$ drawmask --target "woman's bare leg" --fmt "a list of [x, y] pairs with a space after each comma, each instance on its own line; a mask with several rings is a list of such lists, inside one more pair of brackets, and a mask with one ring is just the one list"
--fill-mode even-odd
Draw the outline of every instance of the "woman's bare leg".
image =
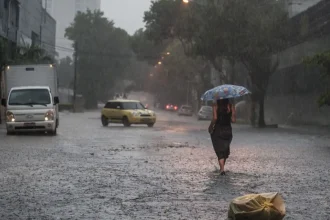
[[220, 159], [219, 162], [220, 168], [220, 172], [224, 172], [225, 160], [226, 159]]

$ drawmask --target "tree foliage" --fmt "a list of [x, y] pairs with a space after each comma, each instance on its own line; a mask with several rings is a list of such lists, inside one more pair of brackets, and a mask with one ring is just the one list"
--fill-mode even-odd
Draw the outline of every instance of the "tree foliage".
[[57, 62], [57, 70], [59, 81], [59, 85], [60, 87], [69, 88], [73, 88], [74, 70], [74, 63], [71, 57], [66, 57], [64, 58], [63, 58], [58, 61]]
[[265, 126], [264, 115], [264, 99], [270, 76], [276, 70], [278, 63], [272, 55], [276, 54], [285, 46], [289, 36], [288, 23], [288, 17], [280, 1], [258, 0], [215, 0], [203, 1], [204, 3], [191, 2], [188, 4], [184, 4], [179, 0], [158, 0], [160, 1], [153, 1], [149, 11], [145, 13], [144, 21], [145, 20], [149, 38], [156, 41], [172, 38], [176, 38], [180, 40], [185, 50], [186, 54], [193, 56], [201, 56], [213, 63], [215, 67], [221, 72], [222, 65], [218, 63], [219, 58], [243, 63], [248, 71], [253, 94], [252, 98], [254, 102], [258, 102], [260, 106], [259, 119], [259, 126]]
[[165, 41], [157, 43], [148, 39], [147, 32], [142, 29], [138, 29], [131, 38], [130, 43], [131, 41], [131, 46], [133, 51], [136, 55], [138, 60], [143, 61], [147, 61], [150, 65], [154, 65], [160, 60], [162, 56], [166, 55], [166, 51], [165, 50], [167, 46], [169, 43], [169, 41]]
[[[165, 56], [162, 60], [162, 65], [158, 65], [154, 70], [150, 79], [153, 85], [152, 90], [157, 95], [160, 102], [172, 102], [179, 104], [186, 103], [188, 98], [188, 104], [193, 104], [198, 103], [199, 98], [204, 91], [211, 88], [210, 67], [207, 61], [206, 61], [200, 57], [189, 57], [185, 55], [183, 48], [179, 41], [174, 41], [165, 49], [171, 52], [170, 56]], [[195, 96], [197, 96], [197, 101]]]
[[304, 63], [308, 65], [316, 65], [322, 68], [323, 72], [322, 76], [323, 76], [324, 83], [326, 87], [324, 93], [322, 94], [321, 95], [318, 101], [320, 107], [327, 105], [330, 106], [330, 51], [322, 53], [318, 54], [317, 54], [311, 57], [308, 57], [304, 59]]
[[7, 40], [1, 38], [0, 41], [0, 62], [1, 68], [2, 70], [5, 65], [11, 65], [32, 64], [49, 64], [54, 62], [53, 58], [47, 54], [47, 52], [42, 48], [37, 45], [31, 45], [29, 44], [17, 46], [10, 49], [8, 46], [8, 44]]
[[16, 52], [13, 60], [9, 61], [12, 64], [50, 64], [54, 62], [53, 58], [51, 56], [47, 55], [46, 51], [42, 48], [38, 46], [34, 45], [23, 45], [25, 46], [20, 46], [16, 48]]
[[66, 29], [66, 36], [77, 45], [77, 50], [75, 54], [78, 59], [77, 68], [78, 72], [77, 81], [77, 89], [79, 93], [83, 94], [87, 108], [96, 108], [98, 100], [105, 100], [109, 98], [111, 90], [115, 83], [115, 81], [121, 77], [129, 61], [132, 54], [130, 46], [130, 37], [124, 30], [115, 27], [113, 21], [108, 20], [101, 11], [93, 11], [88, 10], [86, 13], [78, 12], [71, 26]]

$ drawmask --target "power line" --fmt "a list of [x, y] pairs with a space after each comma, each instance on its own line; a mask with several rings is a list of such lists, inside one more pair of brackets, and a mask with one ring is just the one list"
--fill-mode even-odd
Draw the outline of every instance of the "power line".
[[[130, 58], [134, 56], [135, 55], [134, 52], [128, 53], [108, 53], [96, 51], [90, 51], [80, 50], [78, 49], [79, 54], [84, 55], [89, 55], [105, 57], [118, 58]], [[72, 53], [76, 51], [72, 48], [65, 47], [56, 45], [53, 45], [47, 42], [43, 41], [39, 41], [40, 43], [49, 47], [49, 48], [53, 48], [64, 52], [70, 52]], [[140, 55], [137, 57], [144, 59], [159, 59], [161, 55], [160, 53], [160, 56], [152, 55]]]

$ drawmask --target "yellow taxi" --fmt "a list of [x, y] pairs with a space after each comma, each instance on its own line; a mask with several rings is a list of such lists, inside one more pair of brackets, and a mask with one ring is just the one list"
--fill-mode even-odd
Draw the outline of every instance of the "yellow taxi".
[[111, 100], [107, 102], [102, 110], [101, 115], [101, 121], [103, 126], [107, 126], [111, 123], [121, 123], [125, 126], [128, 127], [134, 124], [145, 124], [149, 127], [153, 127], [156, 122], [156, 116], [155, 112], [147, 109], [140, 101], [132, 100], [128, 100]]

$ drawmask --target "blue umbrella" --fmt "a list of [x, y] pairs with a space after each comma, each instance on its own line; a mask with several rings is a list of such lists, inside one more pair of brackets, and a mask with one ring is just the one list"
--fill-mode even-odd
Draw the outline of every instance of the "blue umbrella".
[[209, 90], [204, 93], [201, 98], [202, 101], [210, 101], [222, 99], [227, 99], [240, 97], [251, 93], [249, 90], [244, 87], [235, 85], [224, 84], [226, 85], [222, 85]]

